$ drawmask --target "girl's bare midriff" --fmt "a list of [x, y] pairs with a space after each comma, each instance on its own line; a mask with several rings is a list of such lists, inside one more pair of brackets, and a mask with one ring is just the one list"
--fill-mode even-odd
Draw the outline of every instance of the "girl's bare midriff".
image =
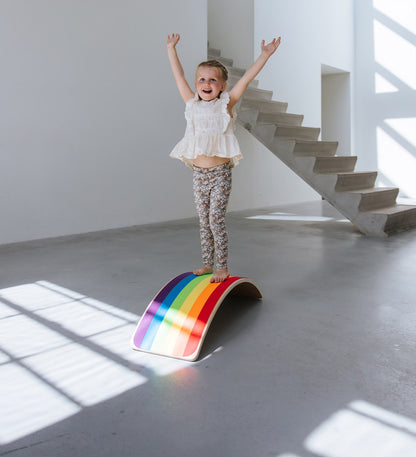
[[231, 159], [222, 157], [214, 156], [209, 157], [204, 155], [198, 155], [193, 161], [193, 165], [194, 165], [201, 168], [210, 168], [227, 163], [231, 160]]

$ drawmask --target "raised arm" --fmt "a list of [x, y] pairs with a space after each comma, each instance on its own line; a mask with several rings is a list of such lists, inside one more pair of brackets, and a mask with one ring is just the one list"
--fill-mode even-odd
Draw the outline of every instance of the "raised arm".
[[180, 34], [174, 34], [168, 35], [167, 42], [167, 46], [168, 56], [172, 71], [179, 91], [185, 103], [190, 99], [194, 97], [194, 93], [186, 80], [183, 68], [178, 57], [176, 49], [176, 45], [180, 38]]
[[264, 40], [262, 40], [261, 45], [261, 53], [257, 60], [251, 65], [241, 78], [229, 92], [230, 97], [230, 101], [228, 107], [230, 110], [240, 99], [244, 93], [250, 83], [258, 74], [262, 69], [272, 54], [276, 51], [279, 46], [281, 41], [281, 37], [277, 38], [274, 38], [271, 42], [266, 45]]

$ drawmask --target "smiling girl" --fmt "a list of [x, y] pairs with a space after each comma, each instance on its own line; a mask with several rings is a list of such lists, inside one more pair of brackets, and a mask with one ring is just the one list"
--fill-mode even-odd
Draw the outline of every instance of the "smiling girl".
[[185, 114], [187, 125], [184, 137], [175, 147], [169, 156], [182, 160], [193, 169], [193, 186], [195, 202], [200, 224], [200, 232], [203, 266], [193, 271], [195, 275], [211, 274], [214, 270], [214, 258], [216, 262], [216, 270], [210, 282], [221, 282], [229, 278], [228, 261], [228, 237], [225, 224], [225, 214], [231, 190], [231, 170], [242, 157], [238, 143], [234, 133], [236, 114], [235, 107], [250, 83], [261, 70], [280, 44], [280, 37], [265, 45], [264, 39], [261, 43], [261, 54], [230, 91], [226, 93], [228, 71], [219, 61], [209, 60], [198, 65], [196, 73], [194, 93], [185, 78], [184, 72], [176, 51], [176, 46], [180, 38], [180, 34], [172, 34], [167, 37], [167, 47], [169, 60], [178, 89], [186, 105]]

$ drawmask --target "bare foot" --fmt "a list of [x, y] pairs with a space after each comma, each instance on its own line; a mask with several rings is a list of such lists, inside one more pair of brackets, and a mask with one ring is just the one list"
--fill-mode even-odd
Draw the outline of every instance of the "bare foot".
[[212, 276], [211, 281], [216, 283], [225, 281], [230, 275], [228, 269], [217, 269], [214, 275]]
[[213, 271], [213, 266], [205, 265], [204, 266], [200, 268], [193, 271], [193, 274], [198, 276], [207, 274], [211, 274]]

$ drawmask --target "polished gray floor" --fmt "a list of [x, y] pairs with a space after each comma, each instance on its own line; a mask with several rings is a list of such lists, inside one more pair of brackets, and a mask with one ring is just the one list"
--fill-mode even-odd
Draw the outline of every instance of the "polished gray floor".
[[198, 362], [190, 363], [134, 352], [129, 347], [129, 339], [138, 319], [156, 292], [171, 278], [200, 264], [197, 221], [190, 220], [0, 247], [0, 374], [1, 384], [0, 455], [42, 457], [52, 456], [91, 457], [215, 457], [415, 457], [416, 453], [416, 230], [385, 239], [364, 237], [323, 201], [303, 205], [229, 214], [231, 274], [248, 276], [258, 284], [265, 298], [261, 301], [230, 299], [224, 302], [213, 322]]

